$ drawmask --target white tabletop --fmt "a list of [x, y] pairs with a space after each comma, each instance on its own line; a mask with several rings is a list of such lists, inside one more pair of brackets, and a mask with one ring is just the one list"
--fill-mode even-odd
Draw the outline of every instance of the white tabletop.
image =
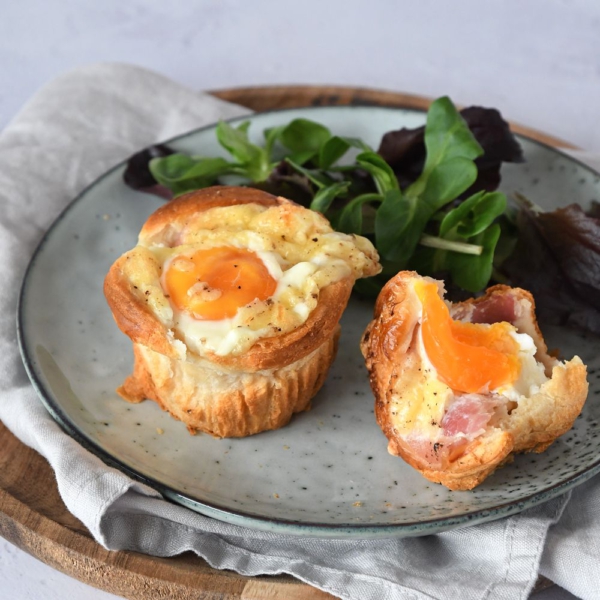
[[[0, 127], [5, 125], [36, 90], [57, 75], [76, 66], [99, 61], [124, 61], [149, 67], [195, 89], [206, 89], [265, 84], [335, 84], [372, 87], [432, 96], [449, 95], [456, 103], [498, 107], [506, 118], [546, 132], [587, 150], [600, 151], [600, 4], [595, 0], [456, 0], [452, 2], [385, 0], [305, 0], [291, 3], [278, 0], [128, 0], [21, 0], [2, 3], [0, 18]], [[106, 599], [115, 597], [88, 587], [57, 572], [0, 540], [0, 590], [10, 600], [71, 598]], [[573, 597], [557, 589], [535, 597], [541, 600], [557, 600]]]

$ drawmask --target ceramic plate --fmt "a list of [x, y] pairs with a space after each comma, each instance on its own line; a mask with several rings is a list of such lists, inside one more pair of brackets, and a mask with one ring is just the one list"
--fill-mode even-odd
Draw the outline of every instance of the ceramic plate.
[[[190, 436], [183, 425], [150, 401], [134, 406], [119, 399], [114, 390], [132, 370], [132, 351], [129, 339], [117, 330], [102, 294], [103, 279], [114, 259], [135, 245], [140, 225], [161, 203], [156, 197], [132, 191], [122, 183], [123, 164], [105, 174], [71, 203], [44, 237], [31, 262], [23, 286], [19, 311], [20, 342], [26, 368], [46, 407], [63, 428], [99, 457], [160, 491], [167, 498], [213, 518], [264, 530], [320, 537], [383, 537], [427, 534], [499, 518], [547, 500], [584, 481], [600, 470], [600, 440], [598, 436], [600, 376], [598, 353], [587, 338], [562, 329], [547, 330], [548, 346], [559, 347], [567, 358], [577, 352], [590, 367], [590, 397], [574, 428], [543, 454], [519, 456], [512, 464], [498, 471], [472, 492], [453, 492], [429, 482], [400, 459], [387, 454], [386, 440], [374, 421], [373, 400], [358, 343], [372, 312], [372, 303], [352, 299], [342, 321], [343, 331], [339, 354], [326, 383], [313, 402], [313, 410], [296, 416], [286, 428], [242, 439], [214, 439], [207, 435]], [[596, 173], [555, 150], [520, 137], [527, 163], [503, 167], [503, 191], [519, 191], [549, 210], [574, 199], [585, 205], [600, 197], [600, 178]], [[320, 107], [258, 114], [252, 118], [251, 134], [258, 143], [262, 130], [305, 116], [325, 124], [336, 134], [359, 137], [376, 148], [384, 131], [424, 124], [424, 114], [419, 111], [366, 107]], [[211, 126], [171, 140], [173, 148], [204, 155], [223, 155]]]

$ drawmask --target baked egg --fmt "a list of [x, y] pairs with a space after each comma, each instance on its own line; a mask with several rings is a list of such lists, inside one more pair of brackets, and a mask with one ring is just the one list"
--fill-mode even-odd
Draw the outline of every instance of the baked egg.
[[358, 278], [375, 274], [380, 270], [376, 250], [366, 238], [334, 232], [324, 216], [288, 201], [275, 206], [265, 206], [251, 203], [211, 208], [190, 216], [179, 230], [160, 231], [160, 236], [141, 236], [137, 247], [131, 251], [125, 269], [134, 287], [145, 296], [148, 307], [172, 333], [174, 346], [184, 354], [188, 348], [197, 354], [235, 355], [244, 352], [258, 339], [288, 333], [305, 322], [318, 303], [321, 289], [346, 277]]
[[468, 490], [478, 485], [496, 469], [510, 461], [513, 454], [532, 451], [541, 452], [572, 427], [586, 400], [588, 386], [585, 366], [578, 356], [564, 363], [549, 355], [536, 321], [534, 298], [526, 290], [500, 285], [490, 288], [481, 297], [454, 304], [445, 301], [443, 283], [403, 270], [387, 282], [377, 299], [374, 318], [366, 328], [361, 345], [375, 398], [375, 416], [388, 441], [388, 452], [402, 458], [426, 477], [453, 490]]
[[[460, 415], [449, 410], [456, 400], [466, 396], [496, 399], [498, 405], [502, 404], [500, 397], [513, 401], [535, 394], [548, 379], [544, 366], [535, 359], [537, 349], [531, 336], [526, 333], [519, 333], [514, 325], [505, 321], [493, 323], [473, 323], [453, 319], [448, 304], [442, 299], [443, 287], [439, 282], [426, 278], [416, 279], [410, 288], [412, 315], [416, 325], [414, 342], [417, 349], [414, 359], [408, 367], [399, 385], [402, 389], [392, 402], [392, 421], [398, 432], [418, 431], [431, 437], [447, 434], [472, 437], [483, 432], [484, 427], [492, 416], [491, 403], [486, 404], [486, 422], [473, 413]], [[472, 409], [468, 403], [462, 402], [463, 412]], [[471, 417], [481, 423], [479, 427], [474, 427]], [[462, 430], [457, 422], [463, 419]]]

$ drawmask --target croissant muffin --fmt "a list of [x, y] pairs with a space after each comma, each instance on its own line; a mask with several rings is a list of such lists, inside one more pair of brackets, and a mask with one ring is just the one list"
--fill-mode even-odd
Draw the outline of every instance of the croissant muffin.
[[402, 458], [431, 481], [443, 484], [452, 490], [468, 490], [474, 488], [517, 453], [544, 450], [558, 437], [571, 428], [587, 397], [586, 368], [578, 356], [567, 362], [560, 362], [549, 355], [535, 318], [533, 297], [525, 290], [500, 285], [490, 288], [484, 296], [455, 304], [445, 303], [443, 283], [403, 270], [386, 284], [376, 302], [374, 319], [364, 333], [361, 344], [376, 401], [375, 410], [377, 421], [388, 439], [388, 452]]
[[341, 317], [356, 278], [373, 275], [380, 271], [377, 253], [368, 239], [334, 232], [325, 217], [282, 198], [251, 188], [219, 186], [188, 193], [162, 206], [148, 218], [139, 235], [137, 246], [114, 262], [105, 279], [104, 292], [117, 325], [133, 342], [134, 370], [117, 391], [126, 401], [139, 402], [149, 397], [187, 425], [189, 432], [205, 431], [217, 437], [239, 437], [281, 427], [289, 421], [293, 413], [305, 410], [322, 384], [335, 355]]

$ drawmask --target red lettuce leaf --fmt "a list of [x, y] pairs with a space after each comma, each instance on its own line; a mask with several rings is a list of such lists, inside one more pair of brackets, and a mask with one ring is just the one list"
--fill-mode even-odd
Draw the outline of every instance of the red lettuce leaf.
[[176, 151], [165, 145], [159, 144], [150, 146], [139, 152], [133, 155], [128, 159], [126, 169], [123, 176], [123, 180], [127, 186], [137, 191], [141, 191], [159, 196], [168, 200], [172, 198], [173, 194], [169, 189], [157, 183], [149, 169], [149, 162], [154, 158], [163, 157], [174, 153]]
[[526, 206], [522, 207], [517, 219], [519, 235], [515, 251], [502, 265], [502, 271], [514, 284], [531, 291], [536, 301], [537, 313], [541, 322], [571, 326], [600, 334], [600, 219], [587, 215], [579, 205], [574, 204], [551, 212], [537, 213]]
[[273, 170], [265, 182], [259, 184], [255, 184], [251, 187], [256, 187], [274, 195], [288, 198], [306, 207], [310, 205], [314, 193], [311, 182], [305, 175], [293, 169], [287, 161], [282, 160]]
[[[508, 124], [497, 110], [480, 107], [469, 107], [460, 112], [485, 153], [475, 161], [478, 171], [478, 177], [474, 184], [461, 197], [467, 197], [480, 190], [494, 191], [500, 183], [500, 169], [502, 162], [523, 162], [523, 155], [521, 147], [511, 132]], [[424, 127], [413, 129], [402, 129], [386, 133], [382, 138], [378, 152], [392, 167], [402, 188], [406, 187], [416, 180], [422, 171], [426, 153], [424, 141]]]
[[594, 200], [593, 200], [590, 207], [587, 212], [587, 215], [596, 219], [600, 219], [600, 203]]

